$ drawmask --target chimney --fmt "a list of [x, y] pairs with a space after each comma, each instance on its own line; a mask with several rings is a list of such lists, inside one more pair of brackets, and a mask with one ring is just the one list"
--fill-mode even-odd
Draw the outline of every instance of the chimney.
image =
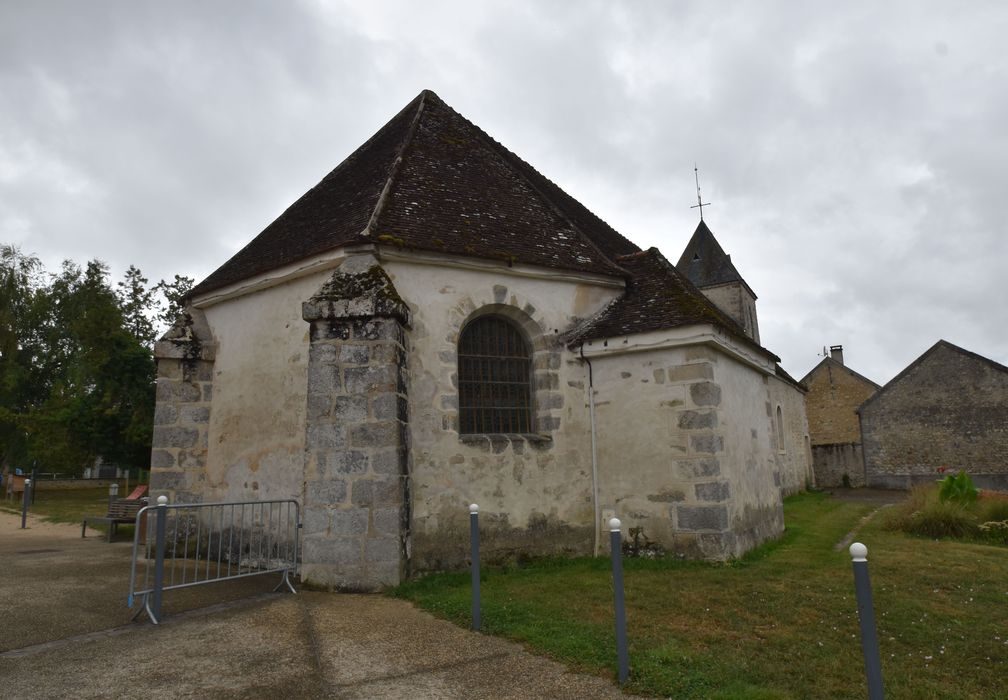
[[843, 353], [843, 349], [842, 345], [835, 345], [830, 347], [830, 358], [842, 365], [844, 365]]

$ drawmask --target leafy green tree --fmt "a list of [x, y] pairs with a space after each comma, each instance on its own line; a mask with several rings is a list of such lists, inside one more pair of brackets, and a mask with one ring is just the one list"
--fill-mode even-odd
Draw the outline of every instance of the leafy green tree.
[[47, 291], [51, 318], [45, 329], [46, 370], [49, 383], [47, 398], [29, 417], [30, 427], [38, 434], [52, 435], [54, 439], [32, 441], [37, 459], [55, 468], [80, 468], [92, 464], [97, 457], [120, 466], [144, 466], [148, 460], [153, 416], [155, 367], [149, 347], [134, 335], [118, 296], [109, 285], [107, 265], [92, 260], [84, 270], [67, 260]]
[[42, 399], [37, 361], [42, 351], [38, 329], [40, 311], [44, 306], [40, 301], [42, 283], [42, 265], [36, 256], [24, 254], [15, 246], [1, 245], [0, 250], [0, 469], [6, 471], [12, 466], [20, 466], [27, 458], [28, 431], [22, 416]]
[[192, 278], [175, 274], [172, 282], [168, 282], [163, 279], [153, 288], [162, 295], [163, 299], [159, 306], [158, 320], [164, 325], [166, 330], [172, 326], [185, 309], [185, 299], [195, 283]]
[[131, 265], [126, 272], [123, 280], [118, 283], [118, 296], [126, 327], [137, 340], [144, 346], [151, 346], [156, 338], [154, 325], [151, 319], [154, 310], [154, 288], [147, 288], [148, 280], [137, 267]]

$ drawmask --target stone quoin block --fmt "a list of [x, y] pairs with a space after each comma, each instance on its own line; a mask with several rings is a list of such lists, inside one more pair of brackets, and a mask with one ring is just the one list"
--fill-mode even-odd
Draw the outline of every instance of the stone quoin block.
[[709, 482], [695, 485], [695, 494], [698, 501], [719, 502], [730, 499], [730, 485], [726, 482]]
[[690, 385], [690, 396], [693, 402], [697, 406], [719, 406], [721, 402], [721, 386], [712, 382], [701, 382]]
[[725, 530], [728, 526], [728, 515], [726, 506], [694, 506], [678, 505], [676, 511], [679, 529], [689, 531], [714, 530]]
[[700, 458], [702, 459], [677, 460], [676, 463], [679, 474], [682, 478], [704, 477], [717, 476], [721, 474], [720, 463], [717, 458]]

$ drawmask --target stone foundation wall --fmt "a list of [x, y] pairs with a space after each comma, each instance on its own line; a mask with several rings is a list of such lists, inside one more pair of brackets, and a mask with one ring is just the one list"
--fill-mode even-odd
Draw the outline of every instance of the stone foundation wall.
[[813, 466], [816, 486], [820, 488], [834, 488], [844, 486], [844, 475], [848, 477], [849, 487], [860, 487], [865, 485], [864, 474], [864, 465], [861, 445], [857, 443], [842, 443], [840, 444], [818, 445], [812, 447]]

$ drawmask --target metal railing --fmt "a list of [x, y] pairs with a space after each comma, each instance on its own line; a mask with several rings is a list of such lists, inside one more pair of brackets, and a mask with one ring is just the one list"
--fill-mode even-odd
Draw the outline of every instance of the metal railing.
[[296, 594], [290, 576], [296, 573], [299, 553], [300, 508], [296, 500], [286, 500], [192, 504], [168, 504], [166, 496], [159, 496], [157, 505], [143, 507], [136, 515], [128, 604], [131, 609], [138, 600], [142, 602], [133, 619], [146, 611], [152, 622], [158, 624], [161, 619], [161, 600], [164, 591], [247, 577], [276, 573], [281, 574], [281, 580], [274, 590], [285, 588]]

